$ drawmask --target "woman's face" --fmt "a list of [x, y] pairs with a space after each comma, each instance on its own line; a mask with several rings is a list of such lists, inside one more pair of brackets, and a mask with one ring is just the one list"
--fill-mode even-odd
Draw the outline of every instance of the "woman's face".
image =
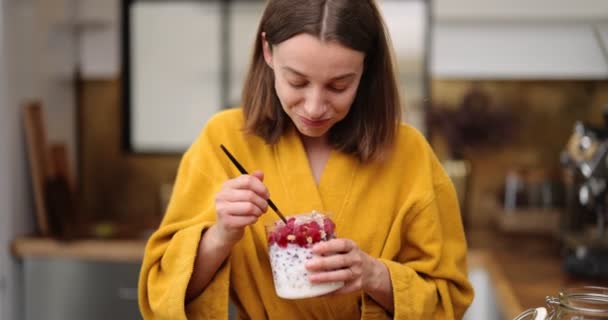
[[332, 41], [324, 42], [313, 36], [306, 34], [299, 34], [271, 48], [264, 40], [264, 56], [267, 63], [273, 70], [275, 77], [275, 89], [283, 108], [302, 135], [312, 138], [325, 138], [329, 130], [333, 125], [346, 117], [354, 100], [364, 67], [364, 53], [346, 47]]

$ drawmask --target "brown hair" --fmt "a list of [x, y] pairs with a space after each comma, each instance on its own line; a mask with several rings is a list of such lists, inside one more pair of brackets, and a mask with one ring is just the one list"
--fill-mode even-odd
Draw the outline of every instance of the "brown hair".
[[274, 87], [274, 73], [264, 60], [261, 33], [266, 32], [266, 39], [271, 46], [278, 44], [296, 35], [304, 33], [312, 35], [324, 41], [335, 41], [347, 47], [365, 53], [364, 71], [354, 100], [348, 115], [341, 121], [335, 124], [329, 131], [329, 141], [332, 146], [347, 153], [354, 155], [363, 161], [379, 157], [392, 146], [401, 115], [400, 100], [396, 82], [389, 37], [378, 9], [373, 0], [270, 0], [263, 14], [256, 36], [254, 51], [242, 95], [243, 110], [245, 117], [245, 131], [259, 135], [268, 143], [276, 143], [280, 137], [291, 124], [291, 120], [282, 108]]

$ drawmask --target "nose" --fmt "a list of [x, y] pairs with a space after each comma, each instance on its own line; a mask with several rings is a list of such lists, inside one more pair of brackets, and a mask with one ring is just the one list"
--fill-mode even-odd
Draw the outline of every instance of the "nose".
[[304, 108], [307, 116], [313, 120], [320, 119], [325, 112], [327, 107], [324, 95], [323, 89], [317, 88], [312, 88], [306, 98], [305, 104]]

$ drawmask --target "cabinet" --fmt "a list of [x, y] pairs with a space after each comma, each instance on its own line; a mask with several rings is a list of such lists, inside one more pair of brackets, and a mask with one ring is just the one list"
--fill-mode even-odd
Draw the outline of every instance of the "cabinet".
[[141, 319], [137, 302], [137, 284], [140, 264], [132, 262], [91, 261], [66, 258], [44, 257], [30, 257], [23, 260], [25, 320], [36, 320], [40, 319], [55, 320], [87, 319], [91, 320], [122, 319]]
[[432, 3], [435, 18], [441, 21], [480, 21], [487, 20], [496, 21], [498, 20], [503, 21], [507, 20], [514, 21], [530, 20], [543, 21], [586, 21], [601, 20], [605, 18], [608, 11], [608, 3], [604, 0], [585, 0], [581, 1], [561, 0], [512, 0], [508, 1], [500, 0], [461, 0], [457, 1], [447, 0], [434, 0]]
[[[137, 286], [140, 268], [146, 243], [144, 239], [120, 240], [82, 240], [67, 242], [42, 238], [18, 238], [12, 242], [12, 253], [20, 259], [22, 265], [24, 312], [23, 320], [108, 320], [125, 320], [142, 319], [139, 311]], [[236, 310], [234, 305], [230, 304], [229, 319], [236, 319]]]
[[140, 268], [146, 242], [140, 239], [128, 240], [81, 240], [65, 242], [47, 238], [18, 238], [12, 242], [12, 253], [20, 260], [23, 304], [23, 319], [28, 320], [62, 320], [141, 319], [137, 299], [137, 287]]
[[584, 80], [608, 78], [607, 29], [604, 22], [608, 17], [608, 2], [600, 0], [590, 0], [579, 2], [563, 0], [512, 1], [488, 0], [469, 0], [455, 1], [439, 0], [433, 2], [434, 16], [431, 67], [433, 77], [447, 79], [578, 79]]

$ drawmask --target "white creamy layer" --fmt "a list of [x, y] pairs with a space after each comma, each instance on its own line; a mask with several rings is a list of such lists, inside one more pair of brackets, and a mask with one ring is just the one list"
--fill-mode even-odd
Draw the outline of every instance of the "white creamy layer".
[[275, 243], [269, 247], [269, 252], [275, 287], [278, 296], [287, 299], [297, 299], [314, 297], [334, 291], [342, 287], [344, 282], [337, 282], [318, 284], [311, 284], [308, 279], [308, 272], [305, 267], [305, 263], [313, 257], [312, 252], [310, 248], [304, 248], [294, 244], [289, 244], [284, 249]]

